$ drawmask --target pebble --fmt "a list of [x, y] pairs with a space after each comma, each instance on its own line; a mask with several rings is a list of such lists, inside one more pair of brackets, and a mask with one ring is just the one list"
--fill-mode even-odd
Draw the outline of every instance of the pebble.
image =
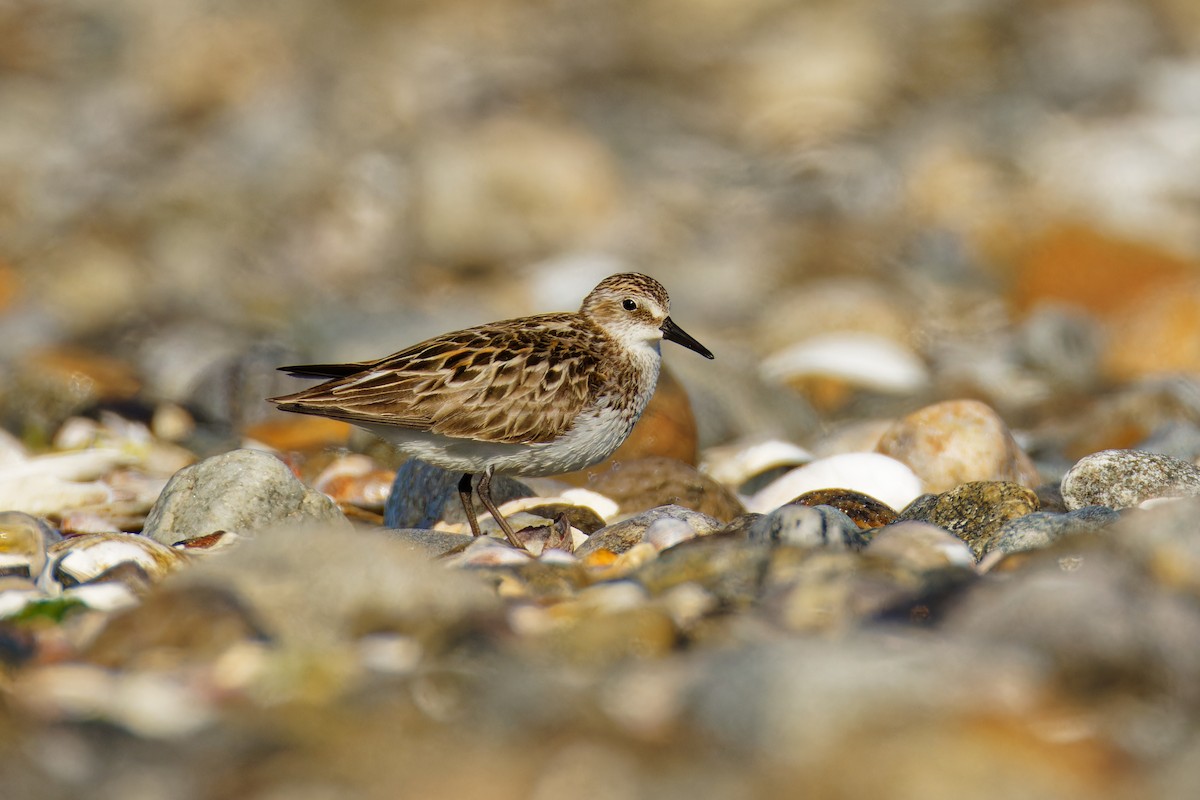
[[910, 468], [896, 459], [877, 453], [847, 453], [822, 458], [790, 471], [761, 490], [746, 502], [747, 510], [762, 513], [769, 512], [812, 490], [837, 488], [855, 491], [876, 498], [892, 508], [902, 508], [922, 493], [922, 482]]
[[1035, 493], [1026, 487], [1010, 482], [994, 482], [984, 481], [964, 484], [942, 494], [929, 496], [920, 499], [901, 512], [899, 519], [925, 521], [946, 529], [963, 539], [970, 547], [977, 561], [983, 555], [990, 540], [994, 538], [1008, 521], [1038, 511], [1038, 501]]
[[[1200, 668], [1200, 655], [1193, 644], [1200, 639], [1200, 611], [1190, 599], [1141, 580], [1133, 566], [1111, 555], [1090, 548], [1065, 571], [1057, 559], [1046, 559], [1006, 576], [1005, 581], [976, 583], [944, 620], [948, 633], [974, 641], [1011, 645], [1050, 661], [1060, 681], [1083, 699], [1102, 696], [1115, 681], [1124, 682], [1137, 697], [1156, 698], [1168, 693], [1189, 708], [1200, 707], [1200, 688], [1192, 678]], [[1172, 737], [1171, 730], [1161, 730], [1162, 736]]]
[[18, 511], [0, 512], [0, 575], [35, 579], [41, 574], [46, 562], [46, 552], [48, 547], [62, 540], [61, 534], [40, 519]]
[[[457, 488], [462, 476], [416, 459], [408, 459], [398, 468], [384, 507], [384, 525], [390, 528], [431, 528], [440, 521], [467, 523]], [[515, 499], [532, 496], [532, 490], [511, 477], [501, 475], [495, 477], [492, 483], [492, 495], [498, 506]], [[473, 493], [474, 506], [479, 520], [491, 516]]]
[[813, 506], [830, 506], [839, 510], [851, 518], [860, 529], [867, 530], [890, 524], [897, 519], [897, 512], [892, 508], [870, 496], [857, 492], [839, 489], [821, 489], [804, 493], [791, 502], [795, 504]]
[[908, 465], [920, 478], [927, 491], [935, 493], [945, 492], [961, 484], [977, 481], [1009, 481], [1034, 488], [1041, 482], [1035, 465], [1017, 444], [1008, 428], [996, 412], [986, 404], [973, 400], [956, 400], [927, 406], [897, 421], [878, 443], [877, 450]]
[[[1117, 512], [1106, 506], [1095, 505], [1082, 507], [1067, 513], [1035, 512], [1007, 521], [983, 547], [983, 556], [1003, 555], [1044, 548], [1066, 535], [1095, 531], [1108, 527], [1121, 517]], [[984, 559], [990, 564], [994, 559]]]
[[1103, 505], [1117, 510], [1136, 506], [1146, 501], [1161, 498], [1193, 496], [1200, 494], [1200, 469], [1190, 462], [1169, 456], [1137, 450], [1106, 450], [1081, 458], [1064, 476], [1060, 487], [1067, 509], [1075, 510], [1089, 505]]
[[863, 552], [867, 555], [895, 563], [914, 573], [923, 574], [965, 570], [974, 572], [976, 558], [966, 542], [943, 528], [933, 524], [919, 521], [902, 521], [877, 530]]
[[82, 657], [88, 662], [111, 669], [151, 668], [161, 670], [187, 665], [198, 666], [219, 658], [235, 645], [247, 642], [267, 641], [269, 637], [240, 598], [227, 590], [201, 585], [189, 586], [160, 586], [145, 597], [139, 605], [112, 616], [85, 648]]
[[[173, 588], [204, 587], [237, 598], [255, 624], [282, 653], [333, 651], [365, 632], [391, 631], [432, 642], [452, 625], [468, 631], [476, 620], [487, 621], [500, 604], [493, 592], [468, 570], [446, 570], [449, 559], [436, 563], [392, 537], [351, 531], [347, 525], [293, 528], [270, 527], [228, 549], [194, 561], [190, 568], [173, 575], [166, 585]], [[529, 555], [483, 536], [471, 541], [471, 547], [490, 546], [529, 562]]]
[[749, 527], [748, 538], [751, 542], [771, 544], [784, 544], [797, 547], [840, 549], [860, 549], [868, 543], [870, 537], [853, 520], [839, 509], [824, 505], [810, 506], [798, 503], [790, 503], [758, 518]]
[[1196, 535], [1195, 521], [1200, 513], [1200, 496], [1173, 500], [1123, 512], [1120, 520], [1107, 530], [1109, 534], [1105, 540], [1122, 558], [1137, 563], [1158, 583], [1200, 597], [1200, 536]]
[[716, 598], [723, 608], [746, 608], [758, 595], [764, 570], [769, 558], [770, 546], [762, 544], [750, 544], [723, 537], [700, 537], [663, 551], [658, 558], [648, 561], [627, 576], [642, 585], [653, 596], [658, 596], [683, 585], [694, 584]]
[[597, 473], [587, 482], [587, 488], [615, 500], [623, 513], [632, 514], [666, 505], [682, 506], [726, 522], [744, 512], [744, 508], [734, 493], [717, 481], [694, 468], [677, 460], [666, 458], [643, 458], [631, 462], [614, 464], [606, 471]]
[[40, 582], [45, 590], [55, 584], [68, 587], [116, 578], [136, 589], [147, 583], [160, 581], [185, 563], [188, 558], [184, 553], [142, 535], [121, 533], [101, 533], [67, 538], [51, 546], [48, 550], [49, 565], [44, 580]]
[[156, 541], [169, 545], [223, 531], [245, 534], [280, 525], [347, 525], [344, 517], [329, 497], [303, 485], [277, 457], [262, 451], [243, 449], [212, 457], [180, 471], [168, 483], [146, 519], [144, 533]]
[[[576, 549], [576, 555], [583, 558], [602, 550], [620, 554], [643, 542], [651, 529], [655, 524], [665, 520], [682, 523], [690, 528], [696, 536], [707, 536], [722, 529], [720, 521], [709, 516], [680, 506], [668, 505], [644, 511], [634, 516], [601, 529], [590, 536], [587, 541]], [[678, 533], [673, 531], [668, 538], [678, 538]], [[664, 529], [661, 525], [656, 536], [661, 535]]]
[[[1157, 498], [1123, 510], [1069, 511], [1059, 482], [1077, 460], [1103, 449], [1131, 447], [1194, 461], [1199, 403], [1200, 16], [1188, 0], [1021, 4], [977, 2], [788, 4], [772, 0], [642, 0], [611, 14], [599, 3], [466, 3], [393, 4], [9, 3], [0, 14], [0, 151], [7, 155], [0, 187], [0, 470], [32, 469], [0, 510], [24, 509], [48, 537], [88, 532], [136, 538], [170, 477], [197, 460], [262, 441], [307, 485], [344, 503], [353, 521], [303, 525], [238, 499], [253, 514], [171, 548], [183, 562], [163, 577], [135, 559], [120, 560], [70, 588], [0, 574], [0, 796], [9, 797], [483, 797], [740, 798], [789, 796], [1109, 799], [1193, 795], [1200, 752], [1200, 497]], [[718, 354], [712, 363], [665, 342], [659, 390], [627, 443], [588, 478], [650, 456], [696, 465], [741, 501], [697, 528], [681, 509], [641, 521], [639, 535], [613, 537], [629, 513], [540, 478], [502, 504], [540, 554], [427, 528], [462, 526], [456, 484], [410, 488], [388, 531], [374, 519], [400, 460], [391, 447], [344, 423], [280, 414], [262, 399], [296, 385], [274, 367], [304, 359], [361, 360], [476, 322], [571, 308], [602, 275], [649, 270], [671, 290], [673, 318]], [[945, 494], [983, 479], [1036, 488], [1041, 508], [1001, 523], [979, 564], [967, 543], [933, 522], [895, 521], [851, 492], [896, 509], [936, 511]], [[912, 426], [946, 452], [910, 462], [904, 492], [877, 475], [880, 439], [916, 408], [979, 398], [999, 417], [955, 429], [945, 413]], [[830, 507], [844, 511], [868, 541], [864, 547], [751, 542], [751, 533], [790, 515], [818, 515], [825, 535], [855, 533]], [[869, 461], [756, 505], [751, 500], [794, 469], [838, 455], [867, 453]], [[1007, 431], [1039, 471], [1005, 470], [1006, 439]], [[1050, 542], [1068, 517], [1118, 521]], [[98, 459], [91, 473], [48, 474], [80, 457]], [[219, 506], [198, 482], [196, 505]], [[596, 544], [582, 558], [557, 547]], [[557, 542], [559, 514], [575, 529]]]
[[919, 601], [927, 589], [926, 582], [917, 577], [904, 575], [891, 564], [867, 560], [847, 551], [819, 550], [801, 550], [794, 548], [779, 548], [773, 556], [765, 577], [762, 602], [769, 615], [788, 631], [809, 633], [845, 630], [902, 607], [906, 612]]
[[472, 543], [475, 538], [467, 534], [446, 532], [427, 529], [403, 529], [387, 528], [384, 532], [388, 537], [402, 543], [412, 552], [417, 553], [433, 558], [447, 554], [461, 549]]

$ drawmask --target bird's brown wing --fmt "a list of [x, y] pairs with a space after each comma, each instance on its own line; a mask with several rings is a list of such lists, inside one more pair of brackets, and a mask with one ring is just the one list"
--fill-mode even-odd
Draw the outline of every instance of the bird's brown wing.
[[[614, 379], [602, 369], [598, 355], [607, 344], [599, 334], [580, 327], [574, 315], [545, 315], [521, 320], [521, 325], [497, 323], [445, 334], [375, 362], [362, 364], [360, 371], [272, 401], [285, 410], [331, 417], [355, 423], [371, 423], [497, 443], [534, 443], [551, 441], [569, 430], [591, 397]], [[303, 372], [305, 367], [291, 367], [292, 371]]]

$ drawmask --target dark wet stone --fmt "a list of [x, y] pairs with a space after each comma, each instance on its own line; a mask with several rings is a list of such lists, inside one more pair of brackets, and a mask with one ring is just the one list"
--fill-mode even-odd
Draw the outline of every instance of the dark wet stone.
[[757, 597], [770, 555], [770, 546], [753, 544], [727, 537], [708, 536], [690, 540], [661, 552], [658, 558], [643, 565], [627, 577], [640, 583], [653, 595], [657, 596], [677, 586], [692, 583], [706, 590], [727, 607], [746, 607]]
[[278, 458], [263, 451], [242, 449], [212, 457], [179, 471], [171, 478], [147, 517], [144, 533], [160, 543], [169, 545], [223, 531], [245, 534], [283, 525], [311, 524], [348, 526], [345, 517], [328, 496], [304, 486]]
[[1200, 469], [1190, 462], [1170, 456], [1136, 450], [1106, 450], [1081, 458], [1064, 476], [1061, 484], [1063, 497], [1069, 510], [1089, 505], [1104, 505], [1116, 509], [1129, 508], [1151, 499], [1200, 495]]
[[1038, 510], [1038, 499], [1033, 491], [1016, 483], [983, 481], [964, 484], [937, 496], [919, 498], [901, 513], [900, 520], [912, 519], [929, 522], [950, 531], [964, 540], [978, 559], [985, 551], [987, 544], [1009, 520], [1024, 516]]
[[896, 521], [898, 515], [896, 511], [886, 504], [868, 495], [851, 490], [834, 488], [815, 490], [802, 494], [790, 503], [808, 506], [829, 506], [840, 510], [860, 528], [865, 530], [884, 526]]
[[1072, 512], [1062, 513], [1039, 511], [1011, 520], [1003, 525], [993, 538], [987, 541], [982, 554], [995, 552], [1012, 553], [1040, 549], [1070, 534], [1092, 532], [1108, 526], [1120, 519], [1120, 515], [1112, 509], [1105, 506], [1087, 506]]
[[596, 532], [582, 545], [576, 551], [576, 555], [582, 558], [601, 549], [617, 553], [623, 553], [642, 541], [650, 527], [659, 520], [670, 519], [682, 521], [694, 530], [697, 536], [707, 536], [720, 530], [722, 526], [719, 521], [705, 514], [674, 505], [669, 505], [648, 510], [628, 519], [610, 525]]
[[617, 502], [623, 513], [634, 513], [665, 505], [679, 505], [726, 522], [746, 511], [734, 493], [721, 484], [681, 461], [669, 458], [654, 457], [622, 462], [588, 481], [585, 487], [608, 497]]
[[[466, 519], [458, 492], [458, 484], [463, 474], [446, 470], [416, 459], [409, 459], [398, 467], [384, 511], [384, 525], [390, 528], [431, 528], [439, 521], [465, 523]], [[498, 506], [513, 499], [534, 496], [534, 492], [524, 484], [508, 476], [496, 475], [492, 482], [492, 496]], [[473, 493], [475, 512], [481, 516], [489, 514]]]
[[753, 542], [774, 543], [802, 547], [826, 547], [836, 549], [862, 549], [871, 538], [849, 517], [839, 509], [828, 506], [812, 506], [790, 503], [760, 517], [749, 526], [748, 539]]

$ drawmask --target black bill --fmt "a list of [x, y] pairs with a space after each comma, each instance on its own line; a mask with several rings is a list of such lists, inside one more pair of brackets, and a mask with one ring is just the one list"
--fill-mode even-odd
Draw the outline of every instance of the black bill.
[[672, 321], [670, 317], [666, 317], [661, 327], [664, 339], [677, 343], [692, 350], [709, 359], [714, 359], [713, 353], [706, 348]]

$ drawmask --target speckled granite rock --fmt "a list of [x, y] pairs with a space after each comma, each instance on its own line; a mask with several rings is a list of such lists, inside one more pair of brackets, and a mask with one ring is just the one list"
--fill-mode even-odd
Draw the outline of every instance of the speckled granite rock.
[[1104, 505], [1116, 509], [1128, 508], [1153, 499], [1200, 495], [1200, 468], [1179, 458], [1137, 450], [1106, 450], [1085, 457], [1077, 462], [1062, 479], [1062, 493], [1068, 509], [1076, 509], [1089, 505]]
[[988, 543], [1009, 520], [1024, 516], [1038, 510], [1038, 502], [1034, 491], [1017, 484], [1006, 482], [971, 482], [939, 495], [920, 498], [900, 514], [900, 520], [917, 520], [929, 522], [950, 531], [964, 540], [971, 548], [977, 559], [982, 556]]

